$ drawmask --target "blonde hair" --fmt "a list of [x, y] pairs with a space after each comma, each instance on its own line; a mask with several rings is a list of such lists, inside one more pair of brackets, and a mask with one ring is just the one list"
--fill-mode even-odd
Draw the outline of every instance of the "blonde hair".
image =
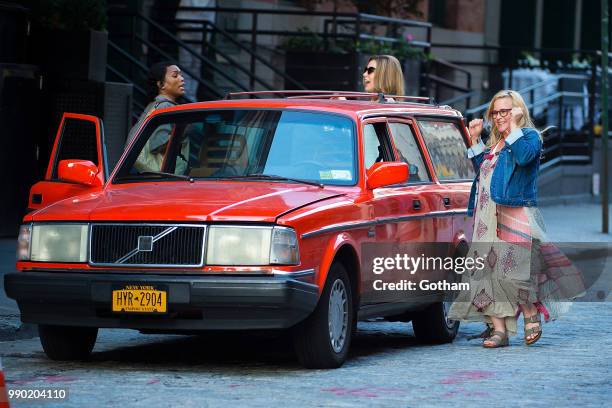
[[[489, 104], [485, 118], [490, 122], [492, 126], [489, 138], [487, 142], [486, 146], [490, 148], [494, 147], [502, 138], [502, 136], [498, 130], [494, 120], [491, 116], [491, 112], [494, 108], [494, 104], [496, 100], [504, 98], [511, 98], [512, 102], [512, 108], [516, 107], [520, 108], [523, 114], [518, 123], [519, 128], [529, 127], [535, 129], [534, 125], [525, 102], [521, 95], [517, 91], [509, 90], [503, 90], [496, 93]], [[541, 139], [541, 132], [538, 132]]]
[[394, 56], [388, 55], [376, 55], [369, 58], [368, 62], [372, 61], [376, 61], [375, 80], [375, 92], [379, 93], [381, 92], [387, 95], [395, 95], [402, 96], [405, 94], [404, 89], [404, 78], [400, 62]]

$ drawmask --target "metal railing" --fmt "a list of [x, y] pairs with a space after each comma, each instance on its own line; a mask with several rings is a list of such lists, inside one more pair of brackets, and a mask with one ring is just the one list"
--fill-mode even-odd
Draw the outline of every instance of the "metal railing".
[[[400, 41], [395, 37], [375, 34], [375, 27], [386, 26], [386, 31], [397, 32], [401, 29], [417, 28], [425, 31], [425, 38], [421, 40], [414, 40], [410, 42], [411, 46], [422, 49], [424, 53], [429, 53], [431, 48], [432, 24], [426, 22], [380, 16], [364, 13], [351, 13], [311, 11], [267, 9], [218, 7], [179, 7], [180, 11], [227, 13], [241, 16], [246, 14], [251, 23], [249, 28], [237, 28], [223, 30], [224, 34], [231, 36], [245, 36], [249, 39], [243, 41], [249, 44], [250, 68], [251, 74], [257, 70], [257, 61], [262, 62], [254, 51], [260, 46], [260, 36], [295, 37], [305, 37], [316, 35], [322, 38], [327, 46], [332, 42], [341, 40], [352, 41], [355, 46], [362, 40], [371, 40], [389, 43], [396, 43]], [[293, 17], [297, 16], [318, 17], [322, 19], [323, 31], [319, 32], [292, 30], [262, 29], [260, 17], [266, 15]], [[426, 67], [438, 65], [457, 71], [468, 76], [467, 85], [461, 85], [427, 72], [423, 72], [423, 81], [427, 84], [421, 93], [431, 96], [434, 92], [429, 92], [429, 85], [435, 86], [435, 93], [439, 93], [439, 89], [444, 87], [465, 92], [471, 91], [471, 74], [467, 70], [444, 61], [434, 59], [432, 63], [426, 65]], [[296, 83], [284, 75], [275, 72], [289, 82]], [[254, 81], [251, 77], [250, 87], [254, 87]], [[299, 89], [305, 89], [305, 86], [295, 86]], [[183, 23], [188, 20], [176, 20]], [[219, 26], [213, 31], [220, 31]]]
[[[209, 69], [219, 75], [239, 89], [247, 91], [246, 87], [226, 72], [214, 61], [207, 57], [195, 51], [192, 47], [172, 33], [159, 23], [150, 18], [139, 13], [129, 13], [113, 12], [115, 16], [121, 15], [132, 20], [131, 26], [135, 27], [137, 22], [143, 22], [149, 32], [154, 31], [161, 35], [164, 39], [190, 54]], [[168, 51], [163, 49], [158, 44], [136, 32], [130, 35], [130, 49], [134, 49], [141, 45], [145, 46], [169, 61], [178, 62], [176, 57]], [[193, 72], [184, 66], [182, 70], [207, 91], [214, 96], [220, 98], [225, 95], [211, 83], [202, 79], [199, 73]], [[117, 46], [112, 49], [118, 52], [125, 58], [130, 55], [127, 51], [119, 52], [120, 47]], [[127, 59], [134, 63], [139, 61], [134, 58]], [[138, 64], [134, 64], [139, 68]]]
[[[469, 109], [471, 100], [476, 93], [472, 88], [472, 75], [470, 71], [447, 61], [439, 59], [433, 59], [429, 62], [432, 66], [429, 72], [424, 74], [425, 83], [424, 86], [428, 93], [433, 96], [436, 100], [440, 100], [441, 88], [445, 88], [462, 93], [458, 96], [442, 102], [442, 104], [450, 105], [461, 100], [465, 101], [466, 109]], [[450, 69], [461, 74], [465, 75], [465, 85], [462, 86], [457, 83], [430, 72], [436, 70], [436, 68], [446, 69]]]
[[[210, 21], [204, 20], [180, 19], [173, 20], [177, 25], [177, 31], [188, 32], [201, 32], [204, 38], [209, 35], [220, 36], [224, 40], [228, 41], [241, 50], [249, 55], [251, 70], [246, 69], [212, 42], [207, 42], [206, 46], [212, 48], [213, 51], [232, 64], [236, 68], [248, 76], [251, 89], [254, 88], [256, 83], [263, 85], [267, 89], [271, 90], [275, 88], [256, 74], [255, 64], [258, 62], [271, 71], [299, 89], [306, 89], [303, 85], [280, 70], [264, 58], [259, 55], [250, 48], [234, 38], [233, 36]], [[199, 24], [203, 27], [199, 28], [192, 27], [186, 28], [180, 28], [181, 23], [195, 24]], [[187, 40], [186, 43], [191, 44], [195, 44], [197, 40]]]
[[[320, 34], [326, 42], [344, 40], [357, 45], [360, 41], [371, 40], [394, 44], [399, 41], [396, 37], [380, 34], [382, 26], [386, 32], [397, 33], [401, 30], [417, 28], [423, 38], [411, 41], [410, 45], [429, 54], [431, 47], [432, 24], [425, 22], [379, 16], [363, 13], [316, 12], [312, 11], [223, 7], [180, 7], [181, 11], [227, 13], [248, 18], [251, 24], [248, 28], [225, 29], [207, 20], [170, 18], [166, 20], [154, 20], [142, 14], [111, 10], [108, 15], [129, 18], [132, 33], [126, 35], [129, 45], [125, 49], [136, 50], [144, 46], [165, 59], [176, 61], [175, 53], [167, 49], [182, 49], [200, 61], [204, 68], [230, 85], [233, 90], [244, 91], [258, 89], [271, 90], [278, 87], [269, 81], [270, 73], [296, 89], [307, 89], [305, 85], [288, 74], [260, 54], [262, 36], [276, 36], [280, 38], [307, 36], [313, 34], [294, 30], [263, 29], [262, 17], [276, 16], [288, 18], [300, 16], [321, 18], [323, 30]], [[421, 70], [421, 95], [439, 98], [441, 89], [449, 89], [469, 94], [471, 90], [471, 75], [469, 71], [445, 61], [434, 59], [424, 64]], [[190, 72], [189, 68], [181, 68], [213, 97], [222, 97], [224, 93], [208, 81], [202, 80], [198, 72]], [[434, 72], [439, 67], [465, 76], [465, 82], [452, 81], [438, 75]], [[218, 42], [226, 42], [248, 57], [248, 68], [222, 46]], [[173, 33], [200, 32], [202, 40], [183, 40]], [[109, 67], [109, 72], [121, 80], [125, 81], [131, 77], [121, 72], [115, 67]], [[144, 24], [147, 37], [140, 34], [134, 29], [139, 23]], [[354, 77], [350, 82], [357, 88], [360, 76], [356, 66]], [[129, 52], [120, 53], [116, 44], [111, 50], [124, 60]], [[154, 32], [161, 36], [163, 41], [152, 41], [150, 35]], [[208, 54], [195, 52], [193, 48], [201, 46]], [[262, 69], [268, 70], [268, 80], [261, 75]], [[232, 71], [242, 75], [246, 82], [239, 79]], [[135, 69], [141, 73], [142, 67], [134, 64]], [[142, 89], [137, 89], [138, 95], [143, 94]], [[470, 100], [468, 95], [466, 99], [468, 106]], [[194, 23], [201, 26], [193, 28]], [[132, 65], [134, 60], [127, 59]], [[171, 17], [175, 13], [166, 13]], [[225, 66], [218, 62], [223, 61]]]

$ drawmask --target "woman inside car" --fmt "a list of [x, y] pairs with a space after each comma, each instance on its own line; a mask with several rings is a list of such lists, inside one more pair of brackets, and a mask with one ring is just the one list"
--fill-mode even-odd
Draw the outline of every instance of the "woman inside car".
[[482, 268], [477, 267], [463, 274], [461, 279], [470, 283], [470, 290], [460, 292], [449, 311], [449, 319], [486, 322], [489, 328], [480, 336], [484, 338], [482, 345], [487, 348], [503, 347], [509, 345], [508, 336], [517, 332], [516, 317], [522, 312], [524, 319], [524, 343], [531, 346], [542, 337], [541, 312], [547, 320], [556, 318], [560, 311], [560, 302], [580, 295], [584, 288], [580, 274], [555, 246], [546, 242], [544, 222], [537, 206], [537, 183], [542, 147], [541, 133], [535, 128], [523, 98], [517, 91], [505, 90], [497, 93], [490, 103], [485, 117], [493, 124], [486, 146], [480, 138], [483, 128], [483, 119], [474, 119], [468, 124], [471, 144], [467, 156], [472, 159], [477, 170], [467, 210], [475, 216], [473, 237], [467, 258], [482, 259]]

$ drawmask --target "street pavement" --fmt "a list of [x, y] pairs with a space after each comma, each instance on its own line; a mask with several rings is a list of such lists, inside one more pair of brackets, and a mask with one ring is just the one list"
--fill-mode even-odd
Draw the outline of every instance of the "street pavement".
[[[522, 341], [522, 322], [519, 318], [519, 334], [510, 340], [510, 347], [495, 350], [483, 349], [477, 340], [468, 341], [467, 336], [481, 332], [480, 324], [462, 324], [457, 338], [453, 344], [430, 346], [417, 344], [410, 323], [360, 322], [347, 364], [337, 370], [306, 370], [298, 364], [286, 335], [274, 333], [224, 333], [195, 336], [144, 335], [128, 330], [101, 330], [90, 362], [54, 362], [46, 358], [37, 339], [29, 332], [0, 339], [0, 351], [9, 389], [65, 388], [69, 391], [67, 400], [55, 403], [47, 402], [43, 406], [223, 407], [232, 406], [263, 407], [275, 406], [376, 407], [452, 406], [576, 406], [595, 407], [608, 406], [612, 381], [612, 309], [609, 302], [612, 267], [608, 258], [594, 259], [589, 253], [582, 262], [596, 263], [603, 273], [595, 283], [603, 294], [596, 302], [576, 302], [562, 319], [544, 325], [544, 335], [536, 345], [527, 348]], [[542, 207], [551, 242], [612, 242], [612, 236], [601, 234], [600, 207], [594, 204]], [[0, 312], [5, 326], [19, 327], [14, 303], [0, 297]], [[14, 241], [1, 240], [0, 253], [3, 272], [14, 260]], [[11, 407], [41, 407], [41, 400], [28, 402], [11, 400]]]

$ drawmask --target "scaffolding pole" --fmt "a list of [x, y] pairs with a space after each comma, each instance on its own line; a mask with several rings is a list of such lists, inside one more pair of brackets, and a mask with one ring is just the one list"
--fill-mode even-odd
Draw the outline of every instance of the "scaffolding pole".
[[602, 233], [609, 233], [609, 212], [608, 173], [608, 136], [609, 130], [608, 113], [608, 62], [609, 40], [609, 23], [608, 0], [601, 0], [601, 12], [602, 16], [601, 23], [601, 43], [602, 47], [601, 60], [601, 104], [602, 110], [601, 114], [602, 126], [602, 202]]

